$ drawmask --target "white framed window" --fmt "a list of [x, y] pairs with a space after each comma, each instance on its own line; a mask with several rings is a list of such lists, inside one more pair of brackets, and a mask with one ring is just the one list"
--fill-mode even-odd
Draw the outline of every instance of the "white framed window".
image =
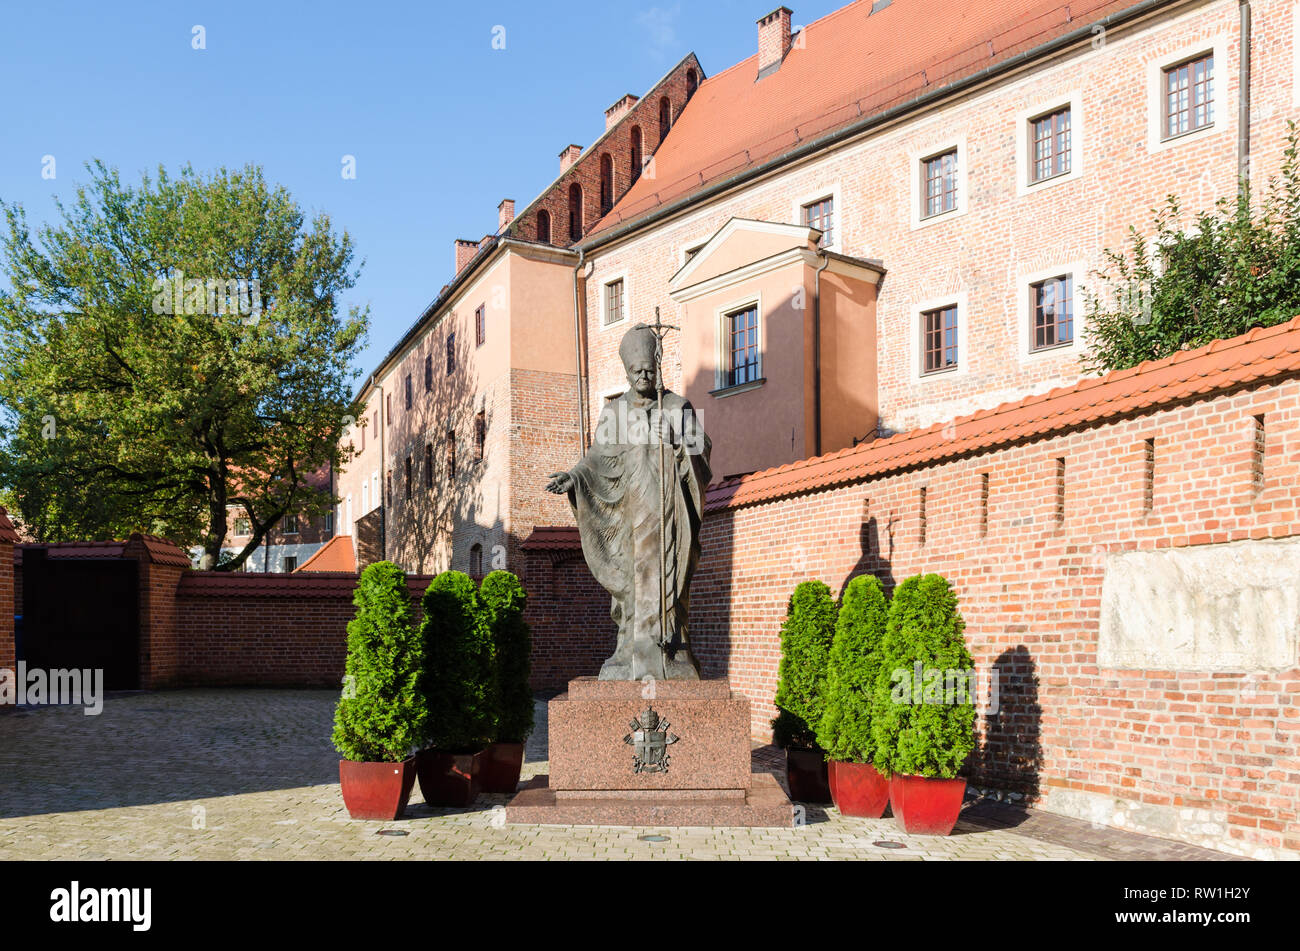
[[1223, 37], [1215, 36], [1179, 48], [1148, 61], [1146, 69], [1148, 125], [1147, 145], [1150, 152], [1157, 152], [1190, 141], [1225, 132], [1236, 125], [1233, 118], [1235, 104], [1226, 99], [1228, 68], [1226, 53], [1227, 45]]
[[362, 482], [361, 503], [361, 510], [363, 514], [370, 512], [369, 495], [369, 482]]
[[1064, 96], [1043, 100], [1016, 115], [1017, 195], [1025, 195], [1078, 179], [1082, 175], [1084, 166], [1085, 120], [1081, 106], [1081, 94], [1076, 91]]
[[346, 517], [344, 522], [348, 535], [354, 534], [353, 503], [353, 496], [349, 493], [346, 498]]
[[761, 295], [753, 295], [730, 302], [715, 311], [715, 324], [717, 331], [714, 395], [720, 397], [753, 389], [763, 384], [762, 315]]
[[965, 136], [937, 143], [931, 148], [913, 152], [910, 159], [911, 169], [911, 225], [913, 229], [931, 225], [965, 214], [968, 208], [968, 153]]
[[382, 498], [380, 492], [380, 477], [379, 470], [374, 470], [371, 477], [371, 495], [373, 502], [371, 507], [377, 507], [382, 504]]
[[835, 182], [807, 192], [792, 200], [791, 221], [823, 231], [820, 247], [826, 250], [839, 251], [843, 248], [843, 207], [840, 182]]
[[1016, 282], [1017, 352], [1019, 360], [1024, 363], [1053, 358], [1078, 357], [1085, 348], [1082, 323], [1084, 315], [1084, 296], [1088, 266], [1084, 261], [1072, 261], [1018, 275]]
[[626, 321], [630, 312], [630, 304], [628, 298], [629, 285], [627, 275], [623, 273], [607, 278], [600, 283], [600, 308], [602, 328], [618, 325]]
[[937, 380], [965, 376], [970, 370], [970, 352], [968, 344], [969, 317], [966, 292], [962, 291], [920, 301], [912, 304], [909, 323], [909, 376], [913, 383], [927, 383]]
[[683, 266], [708, 243], [709, 237], [703, 237], [692, 241], [682, 246], [679, 250], [679, 269]]

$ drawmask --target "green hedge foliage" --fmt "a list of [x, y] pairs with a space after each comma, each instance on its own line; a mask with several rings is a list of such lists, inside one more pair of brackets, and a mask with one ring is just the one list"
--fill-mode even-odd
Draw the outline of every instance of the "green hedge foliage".
[[358, 613], [348, 624], [345, 688], [337, 706], [332, 741], [339, 752], [346, 760], [374, 762], [401, 762], [421, 744], [427, 725], [427, 711], [422, 686], [425, 663], [424, 640], [413, 624], [411, 599], [404, 572], [392, 562], [378, 562], [367, 567], [360, 577], [353, 598]]
[[941, 575], [929, 574], [906, 579], [895, 591], [890, 606], [871, 718], [876, 767], [887, 775], [897, 773], [935, 778], [954, 778], [974, 748], [975, 697], [963, 703], [929, 702], [923, 691], [922, 702], [900, 702], [895, 695], [896, 690], [914, 701], [915, 695], [897, 685], [896, 672], [904, 673], [910, 685], [918, 661], [925, 671], [969, 670], [974, 664], [963, 640], [964, 625], [952, 587]]
[[830, 651], [826, 682], [824, 711], [817, 730], [817, 742], [826, 752], [829, 759], [868, 764], [874, 760], [875, 745], [871, 727], [871, 711], [882, 658], [881, 652], [888, 616], [888, 604], [878, 579], [870, 575], [862, 575], [851, 580], [844, 591]]
[[781, 634], [782, 655], [779, 667], [779, 681], [775, 701], [779, 714], [772, 722], [775, 743], [782, 748], [812, 748], [816, 746], [815, 729], [822, 719], [827, 665], [836, 623], [836, 607], [828, 587], [821, 581], [812, 580], [799, 583], [791, 596]]
[[527, 596], [517, 577], [509, 572], [497, 570], [487, 574], [480, 587], [480, 598], [492, 636], [496, 666], [500, 705], [496, 739], [501, 742], [520, 743], [525, 741], [534, 728], [534, 701], [529, 682], [531, 645], [530, 628], [523, 618]]
[[430, 746], [444, 752], [466, 753], [477, 752], [492, 742], [498, 732], [499, 692], [491, 631], [474, 582], [462, 571], [445, 571], [431, 582], [422, 599], [423, 616], [422, 629], [426, 660], [424, 690], [428, 711], [427, 740]]

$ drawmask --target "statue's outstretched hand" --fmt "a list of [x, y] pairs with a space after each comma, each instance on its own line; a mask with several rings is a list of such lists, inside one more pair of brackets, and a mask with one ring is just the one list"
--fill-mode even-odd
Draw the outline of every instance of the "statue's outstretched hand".
[[557, 494], [564, 494], [570, 491], [574, 485], [574, 481], [572, 475], [567, 472], [557, 472], [550, 475], [550, 480], [546, 487], [546, 491]]

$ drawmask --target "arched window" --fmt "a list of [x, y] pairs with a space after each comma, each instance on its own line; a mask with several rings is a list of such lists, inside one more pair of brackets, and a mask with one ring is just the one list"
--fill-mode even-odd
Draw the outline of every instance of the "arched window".
[[569, 188], [569, 239], [576, 242], [581, 239], [583, 228], [583, 197], [581, 185], [575, 181]]
[[630, 134], [630, 160], [629, 181], [633, 184], [641, 174], [643, 161], [642, 152], [642, 134], [639, 126], [632, 126]]
[[551, 220], [549, 212], [543, 209], [538, 212], [537, 221], [537, 241], [544, 243], [551, 243]]
[[696, 73], [693, 68], [687, 71], [686, 77], [687, 99], [691, 98], [696, 91], [698, 86]]
[[606, 214], [612, 209], [614, 202], [613, 165], [611, 156], [607, 153], [603, 153], [600, 162], [600, 199], [601, 215]]
[[660, 143], [665, 139], [670, 129], [672, 120], [671, 111], [671, 105], [667, 97], [662, 97], [659, 104]]
[[481, 544], [475, 543], [470, 550], [470, 575], [476, 577], [482, 576], [483, 572], [483, 550]]

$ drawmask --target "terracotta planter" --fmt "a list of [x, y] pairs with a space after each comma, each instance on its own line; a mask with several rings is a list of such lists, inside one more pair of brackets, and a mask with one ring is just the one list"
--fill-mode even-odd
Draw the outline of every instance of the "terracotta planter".
[[956, 824], [964, 797], [966, 780], [962, 778], [944, 779], [897, 774], [890, 778], [889, 797], [894, 815], [902, 829], [907, 833], [930, 835], [949, 835]]
[[819, 749], [786, 749], [787, 777], [791, 799], [795, 801], [819, 804], [831, 803], [831, 799], [827, 767], [823, 752]]
[[516, 792], [520, 777], [524, 758], [524, 744], [498, 742], [490, 745], [484, 753], [480, 765], [479, 785], [482, 792], [512, 794]]
[[832, 803], [839, 809], [839, 798], [836, 769], [837, 761], [831, 760], [827, 760], [827, 764], [828, 785]]
[[484, 751], [469, 754], [449, 753], [427, 748], [416, 755], [416, 766], [421, 793], [426, 803], [431, 806], [467, 806], [473, 803], [478, 794]]
[[830, 761], [828, 765], [833, 800], [842, 815], [852, 817], [881, 818], [890, 800], [890, 781], [883, 776], [869, 763]]
[[342, 760], [339, 765], [341, 790], [345, 805], [351, 818], [390, 821], [401, 816], [405, 809], [416, 777], [415, 756], [399, 763], [383, 762], [361, 762]]

